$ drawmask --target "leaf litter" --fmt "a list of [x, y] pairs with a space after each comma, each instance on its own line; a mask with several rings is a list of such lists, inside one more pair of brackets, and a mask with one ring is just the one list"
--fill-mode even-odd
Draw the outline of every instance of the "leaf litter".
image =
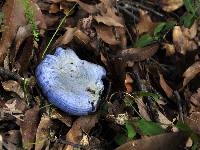
[[[200, 132], [200, 92], [199, 41], [200, 23], [198, 18], [200, 3], [196, 0], [163, 0], [159, 1], [153, 0], [142, 1], [138, 0], [130, 1], [101, 0], [97, 1], [89, 0], [29, 0], [29, 11], [22, 4], [28, 0], [5, 0], [0, 3], [0, 121], [0, 149], [33, 149], [37, 150], [48, 149], [70, 150], [75, 149], [134, 149], [141, 150], [152, 149], [156, 150], [163, 149], [198, 149]], [[35, 81], [35, 69], [45, 55], [52, 53], [60, 46], [64, 48], [72, 47], [81, 58], [103, 66], [107, 70], [107, 75], [104, 81], [105, 86], [98, 109], [95, 113], [84, 116], [73, 116], [63, 112], [48, 102]]]

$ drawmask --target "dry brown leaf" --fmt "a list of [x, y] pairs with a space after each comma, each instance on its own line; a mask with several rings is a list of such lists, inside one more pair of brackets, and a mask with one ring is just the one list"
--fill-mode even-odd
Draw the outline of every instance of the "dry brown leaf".
[[73, 39], [75, 32], [76, 30], [77, 32], [77, 28], [75, 27], [76, 28], [71, 28], [67, 27], [66, 29], [66, 33], [65, 31], [64, 35], [60, 36], [56, 41], [57, 42], [55, 42], [53, 47], [60, 47], [58, 46], [69, 44], [67, 43], [71, 42], [72, 38]]
[[196, 62], [187, 69], [183, 74], [184, 80], [183, 79], [183, 84], [182, 88], [183, 88], [197, 75], [200, 71], [200, 61], [198, 61]]
[[4, 25], [6, 26], [5, 30], [2, 34], [2, 37], [0, 41], [0, 65], [2, 65], [4, 60], [7, 53], [8, 48], [10, 47], [12, 42], [14, 39], [18, 29], [20, 26], [24, 26], [26, 24], [26, 20], [24, 15], [23, 6], [21, 2], [21, 0], [7, 0], [3, 8], [4, 18]]
[[[1, 149], [1, 146], [0, 147], [1, 150], [5, 148], [9, 150], [21, 150], [21, 148], [19, 147], [21, 144], [21, 135], [19, 130], [10, 130], [6, 132], [5, 131], [2, 135], [3, 141], [2, 145], [3, 143], [4, 148], [3, 148]], [[0, 142], [1, 144], [1, 140]]]
[[183, 4], [183, 0], [160, 0], [159, 3], [162, 9], [167, 12], [171, 12], [183, 6], [184, 2]]
[[141, 10], [139, 11], [140, 15], [140, 19], [135, 28], [136, 28], [135, 34], [136, 33], [138, 35], [140, 35], [144, 33], [151, 33], [155, 30], [154, 29], [158, 23], [152, 22], [151, 17], [147, 14], [149, 13], [142, 11], [144, 10]]
[[58, 16], [54, 16], [49, 14], [45, 15], [44, 16], [47, 27], [50, 27], [54, 25], [59, 19], [59, 17]]
[[58, 110], [54, 110], [51, 114], [51, 118], [60, 120], [62, 122], [67, 126], [70, 127], [72, 126], [72, 119], [68, 114], [64, 113], [63, 112]]
[[[73, 123], [72, 127], [69, 131], [66, 136], [66, 140], [71, 142], [74, 143], [80, 143], [80, 141], [81, 141], [83, 137], [83, 133], [89, 133], [90, 130], [94, 127], [98, 120], [97, 117], [97, 115], [89, 115], [87, 116], [83, 116], [79, 118]], [[66, 145], [65, 150], [73, 150], [73, 147], [70, 145]]]
[[132, 93], [133, 89], [132, 84], [133, 84], [133, 80], [129, 74], [127, 73], [126, 72], [125, 84], [125, 88], [126, 86], [127, 93]]
[[163, 43], [163, 47], [166, 51], [166, 56], [170, 56], [174, 54], [175, 54], [175, 48], [173, 44], [165, 43]]
[[35, 140], [36, 133], [40, 119], [39, 114], [39, 108], [36, 104], [34, 107], [26, 111], [24, 116], [23, 121], [21, 121], [20, 127], [22, 138], [23, 143], [23, 147], [29, 150], [33, 147], [33, 142], [34, 144]]
[[177, 51], [181, 53], [182, 54], [186, 54], [187, 51], [191, 51], [197, 49], [197, 45], [194, 40], [195, 36], [196, 38], [197, 32], [197, 26], [196, 22], [195, 22], [190, 29], [186, 29], [185, 27], [175, 26], [173, 30], [173, 42], [175, 46], [176, 50]]
[[177, 132], [179, 133], [167, 133], [159, 135], [149, 137], [138, 140], [132, 141], [130, 141], [126, 143], [115, 149], [116, 150], [175, 150], [184, 149], [186, 141], [187, 141], [188, 137], [188, 136], [181, 132]]
[[170, 98], [173, 96], [173, 90], [171, 88], [166, 82], [162, 74], [160, 73], [159, 72], [160, 80], [160, 85], [169, 99]]
[[142, 61], [151, 57], [156, 53], [159, 47], [159, 44], [152, 44], [154, 45], [147, 46], [143, 48], [132, 48], [123, 50], [118, 53], [116, 57], [121, 58], [126, 61], [134, 61], [132, 62], [136, 61], [134, 62], [138, 61]]
[[24, 98], [24, 93], [23, 89], [22, 89], [20, 84], [17, 82], [13, 80], [8, 80], [10, 81], [6, 81], [2, 82], [2, 87], [3, 85], [4, 90], [11, 92], [14, 92], [20, 96], [20, 98]]
[[200, 108], [200, 88], [198, 88], [197, 93], [193, 94], [190, 98], [191, 103], [195, 105], [196, 107]]
[[56, 4], [51, 4], [51, 5], [49, 9], [49, 13], [58, 13], [60, 10], [58, 5]]
[[185, 120], [186, 124], [198, 134], [200, 135], [200, 125], [199, 127], [200, 123], [200, 112], [192, 112], [190, 116], [185, 118]]
[[96, 25], [96, 29], [97, 33], [104, 42], [109, 44], [112, 45], [116, 45], [120, 44], [119, 38], [118, 40], [113, 32], [113, 27], [106, 26], [106, 25], [101, 24], [97, 26]]
[[50, 129], [52, 125], [52, 121], [51, 118], [50, 118], [47, 116], [43, 116], [41, 119], [37, 129], [36, 138], [35, 146], [35, 150], [42, 150], [42, 149], [47, 147], [49, 139], [48, 137], [50, 136]]
[[16, 45], [15, 46], [16, 52], [15, 52], [16, 54], [18, 50], [23, 41], [28, 37], [32, 35], [31, 30], [31, 29], [30, 25], [25, 25], [27, 26], [20, 26], [17, 32], [15, 40]]
[[124, 27], [123, 24], [120, 23], [116, 21], [112, 18], [109, 16], [102, 16], [98, 15], [93, 18], [99, 23], [102, 23], [109, 26]]
[[78, 3], [81, 8], [85, 11], [91, 14], [97, 13], [98, 11], [97, 7], [98, 9], [98, 6], [92, 5], [87, 4], [79, 0], [65, 0], [68, 2], [74, 2]]
[[90, 42], [90, 38], [84, 33], [80, 30], [79, 29], [74, 32], [74, 37], [75, 37], [85, 45], [88, 45]]

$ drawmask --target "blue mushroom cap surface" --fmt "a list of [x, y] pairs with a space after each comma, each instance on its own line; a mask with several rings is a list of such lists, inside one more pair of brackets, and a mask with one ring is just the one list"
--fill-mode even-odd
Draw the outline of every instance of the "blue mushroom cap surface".
[[105, 69], [101, 66], [79, 59], [73, 50], [69, 48], [63, 49], [59, 47], [56, 51], [54, 55], [47, 55], [43, 61], [37, 66], [35, 73], [38, 84], [41, 88], [43, 93], [47, 98], [49, 102], [53, 104], [62, 110], [73, 115], [87, 115], [88, 113], [96, 111], [101, 94], [104, 88], [103, 83], [101, 79], [106, 75]]

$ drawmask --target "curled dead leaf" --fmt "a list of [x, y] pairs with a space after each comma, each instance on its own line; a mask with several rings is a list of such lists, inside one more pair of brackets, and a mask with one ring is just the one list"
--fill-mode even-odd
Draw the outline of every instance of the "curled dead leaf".
[[26, 111], [24, 117], [22, 122], [21, 120], [20, 128], [22, 137], [23, 147], [29, 150], [33, 147], [33, 143], [35, 142], [35, 137], [37, 130], [40, 118], [39, 115], [39, 106], [35, 105], [34, 107]]
[[200, 135], [200, 125], [199, 127], [200, 121], [200, 112], [192, 112], [190, 116], [185, 118], [185, 120], [186, 124], [198, 134]]
[[4, 19], [4, 23], [6, 26], [5, 30], [2, 34], [2, 37], [0, 41], [0, 65], [2, 65], [4, 60], [5, 59], [8, 48], [11, 46], [12, 42], [14, 39], [16, 34], [19, 27], [19, 26], [23, 26], [26, 25], [26, 20], [24, 15], [23, 6], [21, 0], [7, 0], [3, 7]]
[[140, 19], [136, 26], [136, 31], [135, 31], [137, 35], [140, 35], [144, 33], [152, 33], [154, 29], [158, 23], [152, 22], [151, 17], [147, 14], [149, 13], [142, 11], [144, 10], [141, 10], [139, 11], [140, 15]]
[[116, 150], [151, 150], [149, 149], [154, 150], [174, 150], [183, 149], [185, 146], [185, 142], [187, 141], [188, 137], [187, 135], [181, 132], [177, 132], [179, 133], [167, 133], [159, 135], [153, 136], [138, 140], [132, 141], [130, 141], [122, 145], [115, 149]]
[[10, 92], [14, 92], [20, 96], [20, 98], [24, 98], [24, 93], [23, 89], [22, 89], [20, 84], [16, 81], [12, 80], [7, 81], [3, 82], [2, 81], [2, 85], [4, 89], [5, 90]]
[[37, 129], [36, 135], [35, 150], [43, 150], [41, 149], [46, 148], [49, 140], [50, 129], [52, 125], [52, 120], [47, 116], [43, 116], [41, 119]]
[[152, 44], [154, 45], [147, 46], [143, 48], [132, 48], [123, 50], [118, 53], [116, 57], [119, 58], [121, 58], [126, 61], [131, 61], [135, 62], [138, 61], [142, 61], [151, 57], [156, 53], [159, 47], [159, 44]]
[[162, 9], [167, 12], [171, 12], [183, 6], [183, 0], [163, 0], [159, 1], [159, 3]]
[[162, 74], [160, 73], [159, 72], [160, 80], [160, 85], [169, 99], [170, 98], [173, 96], [173, 90], [171, 88], [166, 82]]
[[176, 50], [177, 51], [181, 53], [182, 54], [186, 54], [187, 51], [191, 51], [197, 49], [197, 45], [194, 40], [195, 36], [196, 38], [197, 32], [197, 27], [196, 22], [195, 22], [190, 29], [186, 29], [185, 27], [175, 26], [173, 30], [173, 42], [175, 46]]
[[[66, 136], [66, 140], [76, 144], [80, 143], [81, 139], [82, 140], [84, 133], [87, 133], [94, 127], [98, 120], [96, 115], [90, 115], [88, 116], [83, 116], [79, 118], [73, 123], [72, 127], [69, 131]], [[65, 150], [73, 150], [73, 147], [70, 145], [66, 145]]]
[[183, 84], [182, 88], [183, 88], [197, 75], [200, 71], [200, 61], [198, 61], [196, 62], [187, 69], [183, 74], [184, 80], [183, 79]]

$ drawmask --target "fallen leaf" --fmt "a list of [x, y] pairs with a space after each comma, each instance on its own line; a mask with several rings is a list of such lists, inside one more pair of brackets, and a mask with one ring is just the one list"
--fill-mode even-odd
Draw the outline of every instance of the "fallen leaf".
[[182, 88], [183, 88], [197, 75], [200, 71], [200, 61], [198, 61], [196, 62], [187, 69], [183, 74], [184, 80], [183, 79], [183, 84]]
[[98, 24], [100, 25], [96, 26], [96, 29], [97, 33], [104, 42], [109, 44], [112, 45], [119, 45], [120, 43], [119, 38], [118, 40], [113, 32], [113, 27], [110, 27], [102, 24]]
[[127, 93], [132, 93], [133, 89], [132, 84], [133, 84], [133, 80], [129, 74], [127, 73], [126, 72], [125, 84], [125, 88], [126, 86]]
[[194, 40], [195, 36], [196, 38], [197, 31], [197, 27], [196, 22], [195, 22], [190, 29], [186, 29], [185, 27], [175, 26], [173, 30], [173, 42], [175, 46], [176, 50], [177, 51], [181, 53], [182, 54], [186, 54], [187, 51], [191, 51], [197, 49], [197, 45], [195, 41]]
[[72, 119], [69, 115], [58, 110], [54, 110], [51, 114], [51, 118], [60, 120], [62, 122], [67, 126], [70, 127], [72, 126]]
[[154, 30], [154, 29], [158, 23], [152, 22], [151, 17], [147, 14], [149, 13], [142, 11], [144, 10], [139, 10], [140, 16], [139, 22], [136, 24], [135, 30], [136, 30], [135, 32], [138, 36], [144, 33], [149, 33], [149, 34], [153, 32]]
[[23, 147], [26, 149], [30, 150], [33, 146], [33, 145], [35, 142], [35, 138], [38, 126], [40, 120], [39, 113], [39, 108], [36, 104], [34, 107], [26, 111], [24, 117], [22, 122], [21, 120], [20, 128], [22, 137]]
[[[90, 130], [94, 127], [98, 120], [96, 115], [91, 115], [87, 116], [83, 116], [77, 119], [73, 124], [71, 128], [67, 134], [66, 136], [66, 140], [76, 144], [80, 143], [80, 142], [83, 137], [84, 133], [89, 133]], [[65, 150], [73, 150], [73, 146], [70, 145], [66, 145]]]
[[189, 116], [184, 119], [186, 124], [193, 130], [198, 134], [200, 135], [200, 125], [199, 127], [200, 121], [200, 112], [192, 112]]
[[62, 45], [65, 45], [72, 41], [73, 38], [75, 33], [77, 30], [76, 26], [75, 28], [71, 28], [67, 27], [66, 29], [66, 33], [65, 31], [64, 35], [60, 36], [56, 41], [57, 42], [55, 42], [53, 47], [58, 47]]
[[184, 149], [186, 141], [187, 141], [188, 137], [188, 136], [181, 132], [177, 132], [179, 133], [167, 133], [159, 135], [153, 136], [138, 140], [130, 141], [122, 145], [115, 149], [116, 150], [151, 150], [173, 150]]
[[175, 11], [177, 9], [183, 6], [184, 2], [183, 4], [183, 0], [162, 0], [158, 2], [160, 3], [159, 4], [164, 11], [169, 12]]
[[108, 16], [102, 16], [98, 15], [93, 18], [99, 23], [102, 23], [109, 26], [124, 27], [123, 25], [117, 22], [112, 18]]
[[49, 9], [49, 13], [58, 13], [60, 10], [58, 5], [56, 4], [51, 4], [51, 5]]
[[2, 82], [2, 87], [3, 85], [4, 90], [11, 92], [14, 92], [20, 96], [20, 98], [24, 98], [24, 93], [23, 89], [22, 89], [20, 84], [16, 81], [12, 80], [8, 80], [10, 81], [6, 81]]
[[160, 73], [159, 72], [160, 80], [160, 85], [169, 99], [170, 98], [173, 96], [173, 90], [171, 88], [166, 82], [162, 74]]
[[50, 129], [52, 125], [52, 121], [51, 118], [50, 118], [47, 116], [42, 116], [42, 117], [38, 126], [36, 134], [35, 150], [42, 150], [42, 149], [47, 147], [49, 139], [50, 133]]
[[44, 17], [47, 27], [51, 27], [52, 26], [57, 22], [58, 22], [59, 18], [58, 16], [50, 15], [51, 14], [48, 14], [44, 15]]
[[197, 91], [197, 93], [194, 93], [190, 98], [190, 102], [196, 106], [196, 107], [200, 108], [200, 88], [198, 88]]
[[118, 53], [116, 57], [119, 58], [121, 58], [126, 61], [132, 61], [136, 62], [138, 61], [142, 61], [151, 57], [156, 53], [159, 47], [159, 44], [152, 44], [154, 45], [147, 46], [143, 48], [132, 48], [123, 50]]
[[19, 27], [22, 26], [26, 25], [26, 20], [24, 15], [23, 6], [21, 0], [7, 0], [3, 8], [4, 18], [4, 25], [6, 26], [5, 30], [2, 34], [2, 37], [0, 41], [0, 65], [2, 65], [7, 53], [8, 48], [11, 46], [12, 42], [14, 39], [16, 34]]
[[175, 54], [176, 50], [175, 52], [175, 46], [172, 44], [167, 43], [163, 43], [163, 47], [166, 51], [166, 56], [170, 56]]
[[[3, 141], [2, 145], [3, 143], [4, 148], [11, 150], [11, 149], [14, 150], [21, 150], [20, 146], [21, 144], [21, 135], [19, 130], [10, 130], [6, 132], [5, 131], [2, 135]], [[1, 140], [0, 142], [1, 144]], [[0, 147], [1, 148], [1, 145]], [[3, 150], [3, 147], [2, 149]]]

